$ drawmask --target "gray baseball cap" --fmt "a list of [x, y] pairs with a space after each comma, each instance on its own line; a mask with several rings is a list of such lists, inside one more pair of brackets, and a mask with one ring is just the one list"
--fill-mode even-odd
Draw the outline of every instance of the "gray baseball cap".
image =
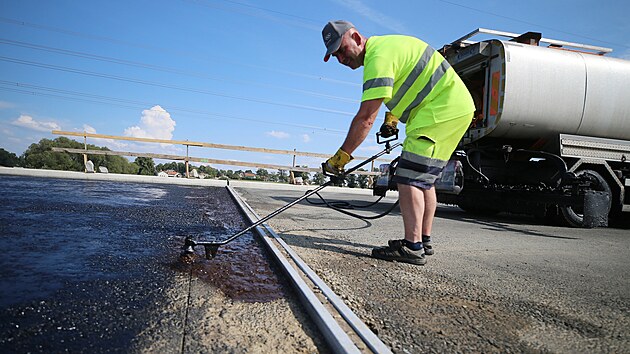
[[340, 48], [342, 35], [343, 36], [349, 29], [354, 28], [353, 24], [347, 21], [338, 20], [336, 21], [331, 21], [326, 24], [322, 31], [322, 35], [324, 43], [327, 49], [324, 59], [326, 63], [329, 59], [331, 54], [335, 52]]

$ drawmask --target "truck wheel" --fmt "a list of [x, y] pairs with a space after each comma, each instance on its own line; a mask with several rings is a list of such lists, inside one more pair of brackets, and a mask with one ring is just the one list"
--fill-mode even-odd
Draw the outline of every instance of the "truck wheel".
[[[584, 222], [583, 207], [575, 208], [568, 206], [561, 206], [560, 209], [563, 220], [571, 227], [585, 227]], [[576, 176], [588, 175], [592, 176], [597, 182], [594, 187], [594, 190], [598, 191], [605, 192], [611, 195], [611, 191], [610, 187], [603, 177], [598, 172], [591, 170], [585, 170], [577, 171]], [[600, 206], [602, 214], [608, 214], [610, 211], [612, 203], [609, 198], [609, 203]]]

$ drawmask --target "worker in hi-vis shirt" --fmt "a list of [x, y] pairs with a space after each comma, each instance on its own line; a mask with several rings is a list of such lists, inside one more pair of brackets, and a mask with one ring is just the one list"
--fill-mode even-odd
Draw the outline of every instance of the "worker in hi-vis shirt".
[[431, 234], [437, 199], [434, 184], [471, 122], [475, 106], [466, 86], [444, 58], [426, 43], [414, 37], [399, 35], [392, 35], [365, 37], [348, 21], [331, 21], [325, 25], [322, 34], [326, 49], [325, 62], [333, 55], [342, 64], [354, 69], [363, 66], [363, 91], [360, 107], [353, 119], [345, 140], [335, 155], [326, 161], [324, 167], [328, 173], [343, 174], [345, 165], [352, 160], [352, 154], [367, 136], [377, 116], [382, 102], [389, 110], [380, 129], [381, 136], [386, 138], [396, 134], [398, 121], [405, 124], [406, 137], [403, 143], [403, 150], [392, 180], [397, 184], [404, 227], [404, 239], [389, 240], [387, 246], [374, 248], [371, 255], [376, 258], [422, 265], [426, 262], [425, 255], [432, 255]]

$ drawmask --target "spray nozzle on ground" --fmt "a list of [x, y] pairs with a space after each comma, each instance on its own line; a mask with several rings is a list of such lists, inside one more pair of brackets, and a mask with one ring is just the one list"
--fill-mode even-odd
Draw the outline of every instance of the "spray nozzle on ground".
[[185, 238], [185, 241], [183, 246], [181, 255], [189, 255], [194, 253], [194, 246], [196, 246], [196, 242], [189, 236]]
[[[331, 178], [329, 181], [312, 190], [300, 197], [255, 222], [248, 227], [221, 241], [195, 241], [190, 237], [186, 237], [183, 248], [182, 255], [189, 255], [194, 254], [194, 247], [198, 245], [204, 246], [206, 259], [211, 259], [216, 256], [219, 247], [232, 241], [279, 214], [296, 204], [319, 192], [319, 191], [333, 183], [335, 181]], [[391, 146], [389, 142], [394, 139], [382, 141], [381, 142], [379, 137], [379, 144], [386, 143], [386, 149], [349, 169], [342, 175], [345, 176], [357, 170], [363, 166], [385, 154], [390, 153], [392, 149], [402, 145], [401, 143], [396, 143]]]
[[200, 242], [195, 241], [189, 236], [185, 238], [184, 246], [183, 244], [181, 256], [191, 255], [195, 253], [194, 247], [198, 245], [204, 246], [205, 254], [206, 259], [211, 259], [215, 257], [218, 251], [220, 245], [216, 244]]
[[218, 245], [204, 245], [206, 259], [211, 259], [215, 257], [218, 251], [219, 247]]

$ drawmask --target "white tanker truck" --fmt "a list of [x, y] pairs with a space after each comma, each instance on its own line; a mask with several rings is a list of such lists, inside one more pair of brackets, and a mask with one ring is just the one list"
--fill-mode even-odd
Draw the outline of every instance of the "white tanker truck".
[[[604, 56], [610, 49], [542, 38], [540, 33], [529, 32], [522, 35], [511, 33], [478, 29], [439, 50], [466, 83], [475, 101], [476, 109], [474, 121], [462, 140], [460, 149], [450, 162], [436, 188], [440, 202], [456, 204], [469, 212], [490, 213], [502, 211], [531, 214], [551, 218], [560, 218], [569, 225], [577, 227], [607, 226], [609, 217], [630, 217], [623, 212], [630, 211], [630, 72], [630, 61]], [[510, 40], [493, 39], [473, 42], [469, 39], [478, 34], [506, 37]]]
[[[542, 38], [540, 33], [529, 32], [522, 35], [482, 29], [478, 29], [439, 50], [468, 85], [476, 105], [474, 120], [436, 186], [439, 202], [459, 205], [464, 210], [476, 213], [493, 213], [503, 211], [529, 214], [562, 220], [570, 226], [581, 227], [607, 226], [609, 218], [630, 216], [624, 213], [630, 211], [630, 72], [630, 61], [604, 56], [610, 49]], [[480, 34], [504, 37], [508, 40], [491, 39], [474, 42], [469, 39]]]

